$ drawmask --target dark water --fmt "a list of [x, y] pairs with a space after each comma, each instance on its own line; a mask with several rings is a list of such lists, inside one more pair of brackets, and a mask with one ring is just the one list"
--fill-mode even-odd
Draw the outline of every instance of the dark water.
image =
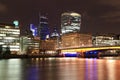
[[33, 59], [12, 59], [0, 60], [0, 80], [120, 80], [120, 60], [118, 59], [90, 59], [72, 58], [35, 58]]

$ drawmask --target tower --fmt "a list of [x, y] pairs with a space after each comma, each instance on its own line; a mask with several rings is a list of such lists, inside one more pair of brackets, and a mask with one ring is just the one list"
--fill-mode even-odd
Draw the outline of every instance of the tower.
[[59, 37], [59, 35], [57, 27], [54, 27], [53, 30], [52, 35], [51, 33], [51, 37]]
[[62, 14], [61, 17], [61, 30], [62, 34], [73, 32], [80, 32], [81, 22], [81, 15], [77, 13], [73, 12], [66, 12]]
[[45, 16], [41, 16], [40, 14], [39, 19], [40, 19], [39, 22], [39, 26], [38, 30], [39, 34], [41, 40], [45, 40], [48, 35], [50, 35], [50, 33], [48, 25], [48, 18]]

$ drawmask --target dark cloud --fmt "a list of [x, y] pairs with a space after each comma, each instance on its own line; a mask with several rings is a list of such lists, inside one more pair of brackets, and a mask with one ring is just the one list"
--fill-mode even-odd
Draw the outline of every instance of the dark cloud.
[[98, 3], [106, 5], [110, 5], [115, 7], [120, 8], [120, 1], [118, 0], [98, 0]]
[[[102, 6], [103, 5], [104, 6], [102, 10], [101, 9], [102, 13], [99, 17], [103, 19], [105, 20], [103, 21], [112, 22], [120, 22], [120, 18], [119, 20], [120, 16], [120, 1], [118, 0], [98, 0], [98, 3]], [[106, 6], [106, 7], [105, 8], [105, 6]]]
[[7, 6], [5, 4], [1, 3], [0, 4], [0, 13], [3, 13], [7, 11]]

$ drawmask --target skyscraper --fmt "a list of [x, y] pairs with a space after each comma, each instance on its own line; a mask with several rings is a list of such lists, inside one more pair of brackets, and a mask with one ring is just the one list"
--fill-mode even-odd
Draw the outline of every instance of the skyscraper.
[[41, 40], [45, 40], [48, 35], [50, 35], [50, 33], [48, 25], [48, 18], [45, 16], [41, 16], [40, 14], [39, 18], [40, 16], [39, 20], [40, 18], [38, 30], [39, 34]]
[[66, 12], [62, 14], [61, 17], [61, 30], [62, 34], [73, 32], [79, 32], [80, 31], [81, 23], [81, 15], [77, 13], [73, 12]]

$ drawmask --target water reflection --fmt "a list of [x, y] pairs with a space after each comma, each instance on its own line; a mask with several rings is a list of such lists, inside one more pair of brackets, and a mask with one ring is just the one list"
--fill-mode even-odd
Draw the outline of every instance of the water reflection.
[[0, 63], [0, 79], [3, 80], [21, 80], [21, 60], [19, 59], [12, 59], [8, 60], [1, 60]]
[[98, 80], [98, 73], [97, 75], [98, 71], [97, 73], [98, 68], [97, 61], [96, 59], [86, 59], [85, 62], [86, 63], [85, 66], [85, 80]]
[[0, 80], [119, 80], [120, 76], [119, 77], [120, 69], [119, 71], [120, 64], [120, 60], [116, 60], [102, 59], [90, 59], [72, 58], [33, 58], [31, 59], [12, 59], [0, 60]]
[[115, 60], [108, 60], [107, 62], [106, 60], [107, 68], [108, 70], [109, 68], [108, 73], [108, 80], [111, 80], [109, 79], [114, 80], [115, 80]]

